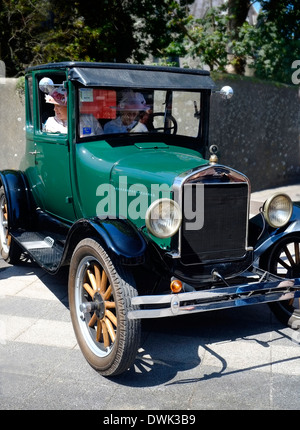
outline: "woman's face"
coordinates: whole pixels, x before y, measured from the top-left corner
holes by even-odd
[[[129,125],[133,122],[136,117],[138,113],[137,111],[126,111],[121,114],[122,122],[125,126],[128,125]]]
[[[54,105],[54,109],[56,117],[59,119],[64,121],[67,120],[67,108],[66,106]]]

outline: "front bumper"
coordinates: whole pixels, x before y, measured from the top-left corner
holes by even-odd
[[[212,287],[206,290],[185,292],[173,294],[142,296],[137,296],[132,298],[131,304],[138,307],[128,312],[128,319],[159,318],[224,309],[285,300],[291,300],[300,297],[300,279],[284,279],[256,268],[255,271],[244,277],[245,282],[238,285],[221,287],[216,288]]]

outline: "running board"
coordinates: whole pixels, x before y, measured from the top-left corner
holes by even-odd
[[[28,231],[24,232],[11,232],[14,239],[24,252],[26,252],[32,260],[49,272],[55,272],[59,267],[62,259],[64,248],[64,237],[60,235],[56,235],[49,231],[39,232]]]

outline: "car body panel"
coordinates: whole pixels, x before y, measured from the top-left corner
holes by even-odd
[[[246,270],[252,270],[256,263],[281,237],[299,230],[299,210],[295,209],[290,222],[280,229],[271,228],[264,222],[261,214],[248,222],[250,191],[249,181],[240,173],[218,163],[217,151],[211,149],[211,157],[207,159],[209,144],[209,113],[211,93],[217,89],[208,71],[124,64],[63,62],[30,67],[26,70],[26,152],[18,172],[3,171],[0,178],[6,192],[10,211],[10,231],[15,240],[47,270],[55,272],[64,264],[68,264],[78,241],[91,236],[96,237],[117,264],[139,265],[158,278],[154,282],[159,291],[166,287],[161,285],[166,278],[168,284],[176,273],[185,283],[188,290],[202,288],[202,282],[210,282],[213,289],[222,284],[224,288],[232,278],[239,278]],[[145,105],[153,100],[152,112],[163,116],[164,130],[160,132],[149,128],[148,133],[127,133],[80,136],[81,108],[84,102],[98,104],[92,97],[101,97],[108,91],[115,91],[115,104],[106,109],[114,119],[121,108],[121,95],[128,91],[146,95]],[[68,129],[65,134],[45,133],[43,112],[49,108],[39,87],[40,80],[49,76],[55,85],[66,90],[68,99]],[[167,237],[160,237],[151,233],[146,226],[145,213],[153,201],[165,196],[179,205],[183,219],[181,227]],[[201,243],[197,242],[197,229],[186,235],[188,220],[184,204],[191,203],[194,211],[198,190],[204,190],[205,216],[214,220],[205,219],[201,228]],[[46,262],[47,249],[39,262],[39,252],[33,253],[26,248],[26,228],[35,238],[41,236],[40,243],[49,242],[53,249],[57,246],[54,261]],[[185,91],[184,110],[180,109],[180,100],[172,96]],[[176,130],[167,124],[172,116],[179,121]],[[191,201],[185,200],[188,184],[194,189],[190,197]],[[156,90],[165,98],[155,105]],[[110,118],[97,118],[102,128]],[[186,128],[181,124],[186,118],[190,121]],[[243,301],[238,296],[235,301],[236,306]],[[243,199],[236,204],[233,196]],[[88,90],[84,101],[82,89]],[[197,133],[190,129],[197,123]],[[245,293],[245,277],[241,284]],[[227,242],[232,249],[225,249]],[[195,94],[199,95],[196,103]]]

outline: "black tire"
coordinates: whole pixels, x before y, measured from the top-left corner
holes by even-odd
[[[9,220],[7,200],[5,195],[4,188],[0,186],[0,253],[3,259],[8,263],[12,264],[16,264],[20,261],[21,253],[22,253],[21,248],[17,244],[9,233],[9,226],[8,224]]]
[[[300,236],[296,235],[292,235],[282,239],[274,246],[265,259],[263,267],[271,273],[290,279],[300,277]],[[295,329],[300,329],[300,297],[289,301],[274,302],[269,304],[272,311],[281,323]]]
[[[71,260],[69,276],[69,302],[72,322],[76,337],[81,350],[88,363],[103,376],[114,376],[122,373],[132,366],[135,360],[140,341],[141,327],[140,320],[129,320],[126,313],[132,309],[131,298],[136,295],[133,279],[129,273],[120,268],[116,268],[106,252],[96,240],[88,238],[81,241],[75,249]]]

